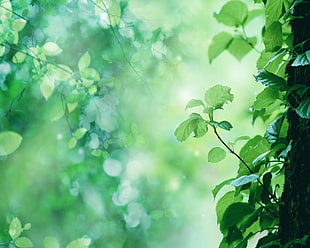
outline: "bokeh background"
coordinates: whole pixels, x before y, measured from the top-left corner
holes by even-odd
[[[77,61],[87,50],[91,56],[93,65],[103,78],[99,91],[88,98],[79,93],[79,107],[68,115],[62,111],[63,92],[68,91],[67,85],[59,84],[47,102],[42,96],[38,84],[32,76],[31,65],[11,65],[11,70],[1,82],[0,114],[1,118],[0,131],[13,130],[22,134],[23,141],[18,151],[0,159],[0,186],[1,238],[5,239],[6,224],[14,216],[18,216],[24,223],[31,222],[32,228],[28,233],[36,247],[41,247],[45,236],[57,237],[63,247],[71,240],[84,236],[92,239],[92,247],[172,248],[177,247],[188,248],[217,247],[221,239],[215,212],[216,201],[211,192],[215,185],[226,179],[234,177],[239,162],[230,154],[224,160],[216,164],[208,163],[207,153],[213,146],[221,146],[211,132],[199,139],[192,138],[180,144],[174,136],[174,130],[193,110],[184,110],[189,99],[202,99],[205,91],[213,85],[220,84],[230,86],[235,97],[234,101],[217,114],[217,118],[230,121],[234,128],[220,133],[227,142],[233,143],[236,138],[263,132],[264,124],[258,120],[253,126],[250,107],[261,87],[254,79],[258,54],[254,50],[239,62],[226,51],[210,64],[207,51],[213,36],[226,28],[213,18],[213,12],[218,11],[226,1],[194,1],[162,0],[154,1],[138,0],[120,1],[121,6],[126,6],[123,10],[120,25],[111,29],[102,15],[93,15],[94,4],[89,1],[58,1],[61,5],[21,5],[19,1],[11,1],[17,12],[25,15],[30,24],[20,35],[23,46],[28,47],[50,41],[57,43],[63,50],[61,56],[53,57],[53,61],[77,68]],[[75,145],[70,144],[72,130],[82,127],[92,131]],[[108,113],[103,133],[92,127],[91,120],[102,113]],[[262,23],[258,16],[247,31],[250,36],[259,35]],[[237,151],[244,144],[240,141],[233,145]],[[96,137],[100,135],[105,137],[103,146]],[[259,8],[250,1],[245,1],[252,8]],[[16,96],[25,88],[23,95],[16,101]],[[5,113],[14,104],[9,116]],[[99,142],[105,149],[97,150]]]

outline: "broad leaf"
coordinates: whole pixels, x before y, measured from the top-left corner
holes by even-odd
[[[15,132],[9,131],[4,132],[0,133],[0,156],[5,156],[10,154],[14,152],[20,145],[23,139],[22,136]]]
[[[264,34],[263,40],[265,45],[265,49],[267,52],[271,52],[279,50],[282,46],[283,41],[282,28],[282,24],[278,22],[274,22],[268,27],[267,28]]]
[[[266,108],[272,104],[277,100],[279,99],[279,92],[269,87],[266,88],[256,96],[256,99],[253,104],[253,108],[256,110],[260,110],[261,109]]]
[[[271,25],[273,22],[277,22],[279,19],[282,13],[283,0],[268,0],[266,6],[265,14],[266,16],[266,25],[267,27]]]
[[[58,248],[60,247],[59,243],[57,239],[53,237],[46,237],[44,240],[44,248]]]
[[[13,57],[12,59],[13,63],[17,63],[15,64],[21,63],[25,60],[26,56],[26,53],[22,52],[17,52]]]
[[[297,66],[302,66],[309,65],[310,63],[310,50],[307,50],[307,51],[303,53],[298,55],[292,64],[292,66],[296,67]]]
[[[22,19],[18,19],[13,22],[13,29],[16,29],[14,30],[18,32],[20,31],[24,28],[26,23],[27,23],[26,20],[25,20],[21,18]]]
[[[257,43],[257,41],[256,37],[251,37],[246,40],[242,37],[241,36],[239,37],[234,37],[229,45],[228,49],[229,53],[233,55],[237,60],[241,61],[243,57],[251,51],[256,43]]]
[[[88,248],[91,242],[91,240],[87,238],[79,238],[81,239],[77,239],[69,243],[70,244],[65,247],[67,248]]]
[[[90,64],[91,60],[91,58],[88,52],[84,53],[86,54],[83,54],[81,58],[79,59],[78,64],[79,70],[82,71],[87,68]]]
[[[226,151],[223,149],[219,147],[215,147],[211,149],[208,154],[208,162],[215,163],[219,162],[225,158],[226,156]]]
[[[48,99],[52,94],[54,90],[55,86],[54,80],[52,79],[48,76],[44,76],[44,77],[40,85],[40,89],[41,93],[46,100],[48,100]]]
[[[277,142],[280,134],[280,129],[281,131],[282,124],[284,120],[284,115],[283,115],[271,123],[269,125],[267,129],[266,130],[266,139],[267,139],[269,143],[273,143]]]
[[[296,107],[296,112],[300,117],[310,119],[310,97],[308,97],[301,101],[301,102],[297,108]]]
[[[209,105],[215,108],[220,108],[226,103],[229,101],[232,102],[234,97],[233,94],[230,93],[231,88],[226,86],[219,85],[215,85],[206,91],[205,96],[205,102]]]
[[[220,223],[220,229],[223,234],[224,234],[228,232],[230,227],[236,226],[237,224],[241,223],[243,219],[254,211],[253,207],[249,204],[244,202],[237,202],[228,206],[225,212],[224,213],[222,220]]]
[[[251,182],[255,181],[259,178],[258,175],[254,174],[252,174],[248,175],[242,176],[236,179],[229,184],[236,187],[244,185]]]
[[[93,68],[85,68],[81,73],[82,78],[88,80],[97,80],[97,82],[100,78],[100,76],[98,72]]]
[[[229,130],[228,131],[232,129],[233,128],[232,124],[227,121],[220,121],[222,122],[218,123],[218,127],[219,127],[225,130]]]
[[[186,106],[185,110],[189,108],[191,108],[199,106],[204,106],[204,104],[202,100],[197,99],[193,99],[189,101]]]
[[[51,76],[54,80],[58,80],[62,81],[70,79],[72,74],[72,70],[67,66],[62,64],[52,65],[53,64],[49,64],[47,65],[48,71],[48,75]]]
[[[228,48],[228,46],[232,40],[232,36],[229,33],[225,32],[221,32],[213,37],[211,44],[209,46],[208,51],[208,55],[210,63],[218,56],[224,51]]]
[[[214,13],[214,16],[218,22],[222,23],[227,26],[231,26],[235,27],[243,25],[247,17],[248,13],[248,9],[246,4],[240,1],[230,1],[223,5],[223,6],[219,12]]]
[[[33,247],[33,243],[32,242],[29,238],[23,237],[18,237],[14,242],[16,246],[22,248],[26,248]]]
[[[193,129],[194,135],[194,137],[197,138],[204,136],[207,133],[208,129],[208,124],[205,120],[201,118],[200,120],[199,118],[196,126],[194,130]]]
[[[15,217],[10,224],[9,231],[9,233],[11,237],[13,240],[20,236],[23,231],[22,225],[19,219],[20,218]]]
[[[192,114],[191,116],[180,124],[175,131],[174,134],[179,141],[182,142],[186,140],[190,135],[190,134],[194,132],[194,130],[197,130],[198,121],[202,119],[200,115],[198,114]]]
[[[286,81],[282,78],[276,75],[265,70],[259,70],[257,75],[254,76],[256,80],[256,81],[260,82],[266,86],[278,90],[283,91],[287,90],[287,86]]]
[[[119,3],[115,0],[111,0],[111,5],[108,9],[108,12],[110,24],[112,26],[118,25],[120,22],[121,13],[121,9]]]
[[[239,194],[236,198],[235,193],[234,191],[229,191],[218,200],[216,207],[217,222],[220,224],[223,218],[224,213],[229,205],[234,202],[238,202],[242,201],[242,195]]]

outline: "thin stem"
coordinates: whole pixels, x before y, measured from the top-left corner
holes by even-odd
[[[213,126],[213,129],[216,136],[219,140],[226,148],[227,150],[239,159],[242,163],[248,170],[251,174],[254,174],[254,172],[246,162],[232,149],[231,149],[221,137],[218,133],[216,129],[217,128]],[[274,200],[277,205],[280,206],[280,204],[277,199],[275,195],[271,193],[270,192],[268,189],[258,177],[257,181],[266,191],[270,197]]]

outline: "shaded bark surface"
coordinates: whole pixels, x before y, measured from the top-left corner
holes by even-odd
[[[300,117],[294,110],[302,99],[310,97],[310,91],[301,96],[293,92],[288,95],[288,99],[292,109],[288,113],[288,120],[289,124],[288,139],[292,141],[292,148],[289,157],[289,163],[285,169],[285,180],[284,191],[282,197],[283,204],[281,208],[280,217],[280,235],[281,243],[285,244],[290,241],[297,239],[301,239],[306,235],[310,235],[310,120]],[[293,17],[292,21],[293,45],[297,54],[304,52],[310,49],[310,0],[295,1],[295,6],[292,13]],[[287,68],[289,86],[293,86],[299,84],[310,86],[310,65],[293,67],[290,62]],[[299,244],[293,244],[289,247],[296,248],[301,248],[310,247],[310,236],[306,246]],[[296,45],[303,43],[303,46],[296,48]]]

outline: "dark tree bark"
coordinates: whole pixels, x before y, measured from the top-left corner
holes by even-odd
[[[288,133],[288,140],[292,142],[292,148],[289,157],[288,164],[285,169],[285,180],[284,191],[282,197],[283,204],[280,213],[280,238],[282,245],[296,239],[301,239],[306,235],[310,235],[310,144],[310,119],[301,118],[294,110],[298,105],[301,100],[310,97],[309,89],[308,92],[301,96],[295,92],[291,92],[287,97],[291,107],[288,113],[289,130]],[[302,0],[304,1],[295,0],[292,15],[292,19],[291,23],[292,27],[294,52],[299,54],[310,49],[310,0]],[[299,84],[310,87],[310,65],[303,66],[291,67],[292,62],[287,66],[288,80],[289,87]],[[310,247],[310,236],[306,246],[299,244],[293,244],[289,247],[295,248]],[[298,44],[304,45],[295,47]]]

